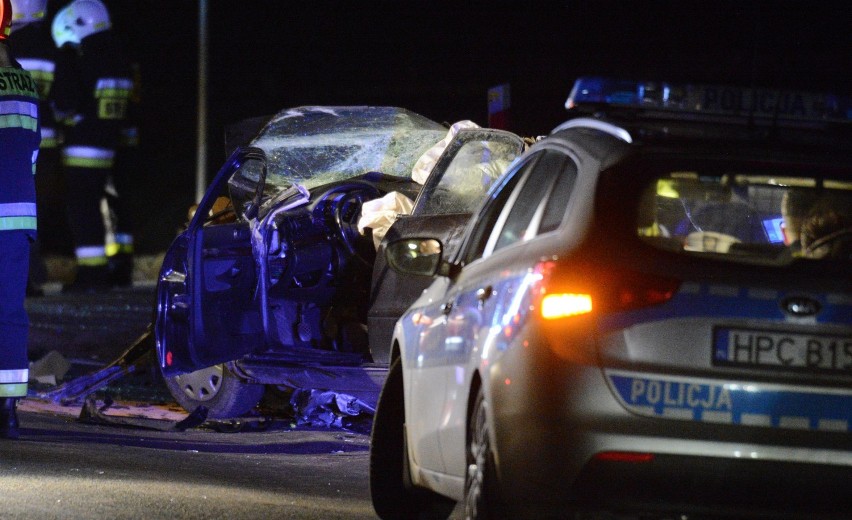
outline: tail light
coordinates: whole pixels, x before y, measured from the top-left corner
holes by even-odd
[[[546,321],[592,314],[602,314],[632,310],[664,303],[672,298],[680,285],[680,280],[633,271],[605,269],[598,266],[573,264],[569,266],[551,261],[538,263],[535,271],[540,274],[538,289],[540,297],[539,312]]]
[[[595,454],[594,459],[598,461],[607,462],[630,463],[646,463],[653,462],[654,458],[654,454],[650,453],[632,452],[606,451]]]
[[[544,294],[541,305],[541,313],[543,318],[548,320],[590,313],[592,310],[592,298],[590,294],[567,293],[554,293],[552,294]]]

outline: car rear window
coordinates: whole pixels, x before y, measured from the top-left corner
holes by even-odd
[[[753,261],[785,263],[797,258],[850,260],[852,256],[852,181],[802,176],[801,172],[791,175],[733,170],[721,173],[683,170],[662,172],[645,185],[638,212],[637,235],[644,241],[657,247],[692,255],[712,255],[733,261]]]

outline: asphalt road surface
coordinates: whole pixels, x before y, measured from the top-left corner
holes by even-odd
[[[238,433],[225,433],[207,423],[182,431],[169,428],[187,415],[171,402],[161,383],[145,373],[117,382],[91,396],[96,407],[106,407],[93,419],[81,420],[82,402],[64,405],[33,397],[21,402],[21,440],[0,442],[0,519],[141,519],[154,518],[203,519],[207,518],[254,519],[262,518],[343,519],[375,518],[369,498],[368,472],[369,428],[357,430],[300,427],[289,418],[275,416],[263,423],[251,423]],[[113,360],[144,332],[151,317],[153,286],[137,287],[131,290],[113,290],[110,294],[72,297],[49,290],[47,296],[27,300],[31,323],[30,358],[36,360],[53,350],[72,363],[65,380],[95,370]],[[50,390],[51,384],[31,385],[32,392]],[[131,424],[112,424],[113,419]]]
[[[27,410],[21,412],[22,431],[21,440],[0,442],[0,516],[4,519],[198,519],[215,518],[244,519],[277,518],[322,519],[357,519],[376,518],[369,500],[367,477],[369,436],[340,430],[308,430],[274,426],[263,432],[222,433],[201,427],[178,433],[79,423],[74,416]]]

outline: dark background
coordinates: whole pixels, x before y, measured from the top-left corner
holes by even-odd
[[[510,130],[523,135],[544,135],[565,118],[564,102],[577,75],[602,74],[628,78],[784,87],[849,95],[852,90],[850,40],[852,9],[844,2],[790,1],[618,1],[564,0],[559,2],[509,1],[309,1],[209,0],[208,181],[224,160],[224,125],[301,104],[402,106],[442,123],[466,119],[487,125],[487,89],[507,82],[511,87]],[[187,207],[195,201],[198,23],[198,2],[190,0],[107,0],[116,30],[125,36],[131,54],[140,66],[142,83],[141,158],[127,197],[138,217],[136,240],[140,254],[163,251],[185,219]],[[53,12],[66,1],[52,0],[50,6]]]

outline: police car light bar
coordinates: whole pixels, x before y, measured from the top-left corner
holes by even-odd
[[[625,108],[646,109],[684,114],[724,116],[776,121],[805,122],[852,122],[852,98],[794,91],[728,86],[689,84],[678,85],[661,82],[630,81],[598,77],[581,77],[575,83],[565,105],[569,110],[586,106],[598,107],[602,105]]]

